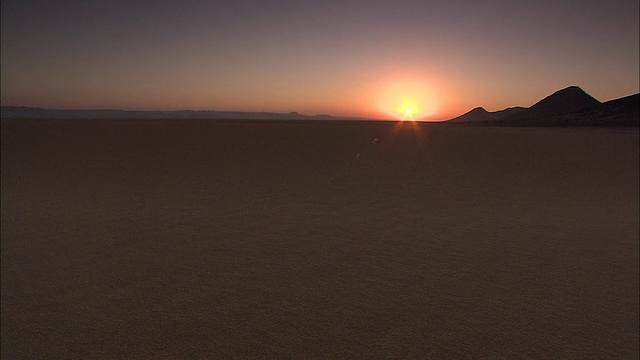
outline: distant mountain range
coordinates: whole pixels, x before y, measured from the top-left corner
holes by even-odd
[[[305,119],[309,120],[316,119],[334,119],[334,117],[325,114],[311,115],[300,114],[296,112],[284,113],[262,112],[237,112],[205,110],[200,111],[192,110],[168,111],[138,111],[103,109],[49,109],[33,107],[11,106],[2,106],[0,109],[0,114],[2,118],[58,119],[236,119],[259,120],[280,119],[284,120],[299,119]],[[338,119],[358,119],[341,117]]]
[[[490,112],[479,106],[462,115],[444,122],[452,124],[477,125],[530,126],[640,126],[640,93],[602,103],[577,86],[571,86],[553,93],[528,108],[518,106]],[[44,119],[202,119],[289,120],[370,120],[365,118],[348,117],[333,117],[325,114],[313,115],[306,115],[295,112],[285,113],[263,112],[239,112],[204,110],[156,111],[139,111],[104,109],[49,109],[33,107],[11,106],[1,106],[0,111],[1,118]]]
[[[571,86],[555,92],[528,108],[522,107],[513,107],[498,111],[490,112],[481,107],[477,107],[462,115],[447,121],[447,123],[454,123],[480,125],[536,126],[640,126],[640,93],[602,103],[577,86]]]

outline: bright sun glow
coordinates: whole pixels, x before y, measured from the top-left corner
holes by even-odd
[[[420,112],[420,107],[416,100],[412,100],[402,99],[396,107],[395,112],[401,116],[401,120],[414,120],[415,116],[419,115],[421,111]]]
[[[414,81],[405,81],[396,83],[386,87],[380,94],[379,106],[379,110],[386,114],[390,117],[399,120],[409,120],[413,121],[420,120],[432,115],[437,112],[437,108],[433,91],[422,83]]]

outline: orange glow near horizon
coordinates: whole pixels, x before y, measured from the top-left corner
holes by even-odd
[[[424,84],[417,81],[399,81],[386,86],[383,89],[380,93],[378,103],[378,111],[393,119],[415,121],[425,119],[437,113],[438,108],[435,95],[432,89]]]

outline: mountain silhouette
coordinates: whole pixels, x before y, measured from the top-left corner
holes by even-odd
[[[489,122],[507,118],[523,111],[528,109],[527,108],[516,106],[493,112],[489,112],[482,107],[477,107],[468,112],[453,119],[449,120],[449,122],[461,123],[474,122]]]
[[[518,113],[512,117],[516,118],[537,118],[560,115],[597,107],[602,103],[577,86],[571,86],[564,89],[559,90],[536,103],[526,110]]]
[[[514,107],[494,112],[489,112],[480,107],[448,121],[452,123],[498,125],[545,126],[636,126],[640,123],[638,105],[639,94],[636,94],[602,103],[577,86],[571,86],[557,91],[534,104],[530,108]]]
[[[476,107],[470,111],[454,119],[449,121],[456,122],[468,122],[472,121],[475,122],[480,121],[495,120],[498,118],[489,112],[482,107]]]
[[[635,94],[621,98],[608,101],[594,108],[563,115],[548,118],[547,121],[559,124],[574,124],[580,126],[640,126],[640,94]]]
[[[519,106],[515,106],[515,107],[506,108],[506,109],[493,112],[492,113],[495,117],[500,118],[504,118],[515,115],[517,113],[519,113],[523,111],[523,110],[527,110],[527,108]]]

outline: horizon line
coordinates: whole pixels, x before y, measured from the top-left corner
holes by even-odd
[[[296,111],[283,112],[273,111],[252,111],[224,110],[202,109],[180,109],[170,110],[148,109],[129,109],[107,108],[55,108],[21,105],[0,105],[0,108],[18,108],[45,111],[87,111],[92,112],[107,111],[129,113],[150,113],[154,112],[163,113],[212,113],[235,114],[255,114],[291,116],[297,116],[309,118],[331,118],[335,120],[345,119],[352,120],[375,121],[424,122],[445,122],[451,119],[395,119],[387,117],[375,117],[344,115],[336,115],[328,113],[319,113],[313,114],[303,113]]]

